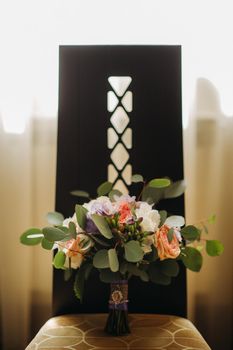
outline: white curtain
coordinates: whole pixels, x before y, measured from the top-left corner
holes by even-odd
[[[188,273],[188,317],[195,323],[214,350],[231,350],[232,308],[232,253],[231,215],[233,203],[232,175],[233,125],[233,66],[231,1],[191,1],[120,0],[116,3],[108,0],[65,1],[59,0],[42,1],[28,0],[16,1],[2,0],[0,6],[0,184],[1,253],[0,258],[0,343],[3,349],[21,349],[50,315],[51,307],[51,281],[52,277],[51,254],[36,247],[30,249],[19,244],[19,236],[27,227],[46,225],[45,213],[54,209],[56,161],[56,144],[58,80],[58,44],[182,44],[184,152],[185,175],[188,185],[186,196],[186,217],[188,222],[197,222],[213,213],[217,213],[217,222],[211,229],[211,237],[222,240],[225,245],[224,255],[218,259],[205,256],[203,271],[199,274]]]

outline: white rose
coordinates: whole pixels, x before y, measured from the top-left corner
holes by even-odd
[[[145,202],[140,202],[140,206],[135,211],[137,218],[143,218],[143,219],[140,225],[143,231],[155,232],[157,229],[159,225],[160,221],[160,216],[158,211],[152,209],[152,206]]]

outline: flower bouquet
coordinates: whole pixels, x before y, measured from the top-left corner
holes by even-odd
[[[202,234],[208,232],[208,223],[213,223],[215,219],[214,215],[198,225],[185,225],[184,217],[176,215],[170,215],[164,210],[159,211],[154,208],[160,199],[173,198],[182,195],[185,187],[183,181],[172,182],[168,178],[156,179],[146,182],[140,174],[132,175],[132,181],[140,186],[140,193],[138,197],[123,194],[112,186],[111,182],[106,182],[99,186],[97,190],[98,197],[92,200],[86,191],[76,191],[70,192],[74,195],[85,198],[85,204],[76,204],[74,216],[65,219],[61,213],[56,212],[47,214],[47,219],[52,226],[40,229],[32,227],[20,236],[21,243],[28,245],[40,244],[44,249],[55,250],[53,264],[55,268],[64,270],[66,281],[75,272],[74,287],[74,292],[77,298],[82,302],[85,280],[87,280],[93,267],[98,270],[101,282],[110,283],[109,313],[105,329],[107,333],[114,335],[122,335],[130,332],[128,321],[128,280],[135,275],[143,281],[168,285],[179,272],[178,260],[182,261],[187,268],[193,271],[200,271],[202,264],[202,255],[200,251],[204,242],[208,255],[213,256],[220,255],[223,251],[223,246],[219,241],[202,239]]]

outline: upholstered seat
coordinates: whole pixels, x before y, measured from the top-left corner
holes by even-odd
[[[67,315],[51,318],[41,329],[25,350],[48,349],[58,350],[62,349],[95,350],[106,350],[131,349],[144,350],[148,349],[152,350],[156,349],[165,350],[210,350],[210,348],[192,323],[188,320],[182,317],[165,315],[133,314],[129,316],[131,328],[131,334],[126,336],[118,337],[113,337],[106,334],[103,330],[107,315],[105,314],[83,314],[79,315]]]

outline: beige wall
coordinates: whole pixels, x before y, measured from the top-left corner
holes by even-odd
[[[0,174],[0,196],[1,247],[0,262],[1,270],[0,299],[2,330],[2,336],[4,343],[3,349],[18,349],[23,348],[29,339],[50,315],[51,307],[51,279],[52,273],[50,252],[43,251],[38,247],[28,248],[19,244],[19,235],[29,226],[40,226],[45,224],[44,214],[54,208],[56,153],[56,119],[37,119],[28,124],[26,132],[22,135],[9,135],[0,130],[0,157],[1,161]],[[231,219],[233,204],[233,189],[232,184],[233,166],[232,162],[233,140],[233,119],[226,119],[221,113],[218,107],[217,98],[218,94],[208,81],[200,80],[198,84],[194,110],[191,115],[191,122],[188,129],[184,131],[184,148],[185,172],[188,185],[186,196],[186,213],[188,222],[195,222],[213,213],[217,214],[218,219],[211,231],[211,237],[218,238],[224,242],[226,248],[223,256],[215,259],[205,256],[205,262],[203,270],[198,274],[188,273],[188,300],[189,318],[195,323],[214,350],[230,350],[232,318],[232,260],[231,247],[233,242]],[[200,103],[200,91],[202,96],[208,96],[207,106]]]

